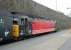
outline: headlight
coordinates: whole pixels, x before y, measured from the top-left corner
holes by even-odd
[[[0,37],[0,42],[4,39]]]

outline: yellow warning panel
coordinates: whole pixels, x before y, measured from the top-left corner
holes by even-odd
[[[12,36],[17,37],[19,37],[20,36],[19,31],[19,25],[12,25]]]

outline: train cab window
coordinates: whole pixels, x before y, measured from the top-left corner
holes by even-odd
[[[18,22],[17,21],[13,21],[13,24],[18,24]]]
[[[18,24],[18,18],[13,18],[13,24]]]

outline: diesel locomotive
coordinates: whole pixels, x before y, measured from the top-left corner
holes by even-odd
[[[36,17],[32,16],[33,17],[22,15],[24,16],[0,16],[0,42],[4,41],[7,40],[5,41],[13,40],[17,40],[26,38],[28,36],[32,36],[40,34],[43,34],[47,32],[48,34],[48,32],[52,32],[57,30],[56,25],[56,21],[54,21],[49,19],[38,17],[40,18]]]

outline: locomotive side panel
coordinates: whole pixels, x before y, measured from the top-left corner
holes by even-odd
[[[32,33],[33,35],[37,34],[41,34],[42,33],[55,31],[56,27],[55,29],[56,25],[53,21],[44,20],[46,21],[42,20],[36,20],[35,22],[35,19],[32,23]]]

